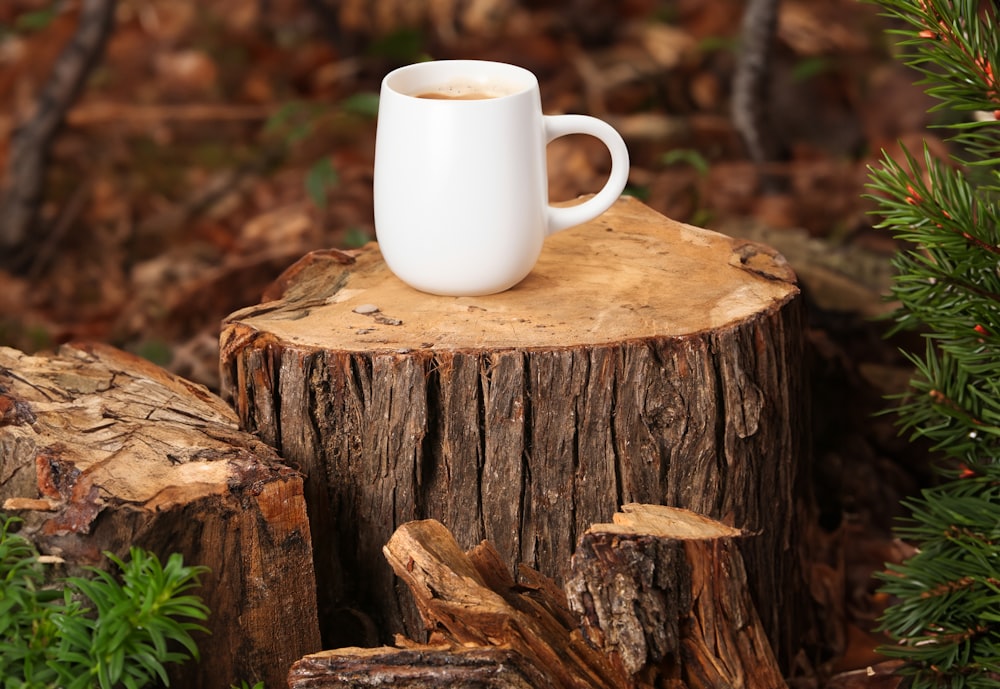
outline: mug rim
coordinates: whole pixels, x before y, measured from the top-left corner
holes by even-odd
[[[516,64],[494,61],[467,59],[450,59],[446,60],[432,60],[414,63],[399,67],[386,74],[382,81],[383,88],[399,96],[426,103],[473,104],[481,104],[513,97],[538,88],[537,77],[529,70]],[[485,99],[455,100],[421,99],[414,92],[442,86],[440,80],[463,76],[462,68],[467,68],[471,71],[478,69],[481,76],[484,70],[498,82],[513,89],[508,93]],[[397,83],[407,78],[417,79],[421,76],[426,78],[428,74],[437,75],[429,78],[429,83],[423,85],[411,83],[408,88]],[[489,79],[482,79],[483,83],[489,83]]]

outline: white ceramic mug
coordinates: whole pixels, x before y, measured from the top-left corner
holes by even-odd
[[[626,144],[611,126],[596,118],[580,115],[543,116],[537,79],[531,72],[510,64],[469,60],[449,60],[413,64],[390,72],[382,81],[377,127],[374,176],[374,212],[377,240],[386,264],[401,279],[416,289],[440,295],[475,296],[505,291],[525,278],[537,261],[545,236],[596,218],[613,204],[626,185],[629,165]],[[612,167],[608,181],[595,196],[578,205],[558,208],[549,205],[545,146],[553,139],[570,134],[586,134],[599,138],[611,152]]]

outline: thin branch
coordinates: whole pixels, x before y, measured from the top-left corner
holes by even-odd
[[[731,112],[734,124],[746,147],[750,158],[759,165],[777,159],[777,145],[767,117],[769,86],[771,75],[771,58],[777,26],[778,10],[781,0],[749,0],[744,11],[741,33],[740,49],[733,79]],[[765,185],[773,187],[777,184],[773,178],[765,176]]]
[[[25,250],[44,190],[45,167],[52,142],[64,118],[101,54],[112,24],[117,0],[82,0],[78,27],[71,40],[57,59],[49,79],[39,95],[32,117],[19,125],[12,136],[6,170],[6,180],[0,192],[0,262],[15,264]]]

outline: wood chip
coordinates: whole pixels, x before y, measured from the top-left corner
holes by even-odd
[[[61,503],[57,501],[48,499],[38,499],[14,497],[6,499],[3,503],[3,509],[6,511],[55,511],[60,507]]]

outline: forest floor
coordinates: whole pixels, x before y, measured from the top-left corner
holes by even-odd
[[[427,57],[492,59],[520,64],[538,74],[546,113],[585,112],[607,119],[624,134],[633,160],[628,192],[669,217],[771,244],[789,258],[808,300],[817,487],[821,512],[811,529],[818,554],[810,584],[843,625],[825,666],[802,668],[810,686],[893,686],[864,668],[882,660],[873,650],[882,639],[872,630],[885,603],[870,575],[909,551],[890,534],[902,500],[928,481],[925,453],[897,435],[891,416],[874,416],[888,405],[883,396],[903,390],[910,371],[897,349],[911,340],[885,340],[889,263],[897,244],[873,226],[872,202],[864,198],[868,166],[902,151],[945,147],[927,128],[929,101],[897,58],[876,6],[851,0],[788,0],[782,5],[768,119],[787,158],[765,170],[781,182],[781,193],[763,193],[760,169],[749,162],[729,117],[729,86],[736,57],[743,0],[534,0],[342,0],[325,4],[338,20],[325,22],[313,3],[290,0],[120,0],[112,38],[53,147],[39,232],[32,236],[28,263],[16,272],[0,272],[0,344],[31,352],[71,340],[101,340],[137,353],[214,390],[219,387],[217,336],[222,317],[254,302],[282,270],[311,249],[358,246],[374,237],[371,195],[374,124],[380,78],[395,66]],[[8,0],[0,6],[0,164],[5,163],[11,131],[29,114],[56,56],[75,28],[75,1],[53,15],[46,0]],[[557,201],[596,191],[610,163],[599,143],[569,136],[549,146],[550,196]]]

